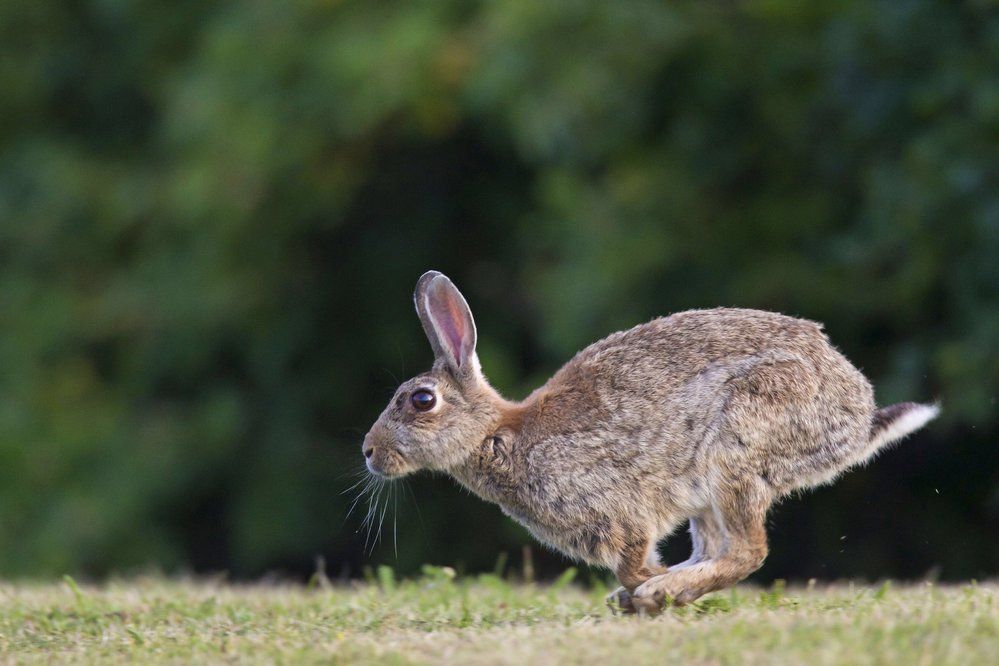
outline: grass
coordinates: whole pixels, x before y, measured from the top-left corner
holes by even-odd
[[[614,617],[603,604],[604,589],[586,590],[571,584],[569,575],[553,585],[512,585],[492,575],[456,582],[449,570],[428,567],[422,579],[398,583],[385,567],[373,582],[348,587],[272,585],[233,585],[208,581],[172,581],[152,578],[110,583],[98,587],[78,586],[72,579],[46,584],[0,584],[0,662],[259,662],[520,664],[529,663],[667,663],[910,664],[999,664],[999,584],[889,586],[873,587],[842,585],[762,590],[748,586],[710,596],[693,606],[670,610],[658,618]]]

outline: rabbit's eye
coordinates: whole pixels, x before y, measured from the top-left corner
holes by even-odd
[[[411,397],[411,403],[418,411],[426,411],[432,409],[436,402],[436,397],[432,392],[425,390],[418,390],[413,393]]]

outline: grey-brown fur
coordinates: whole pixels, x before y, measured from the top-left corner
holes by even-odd
[[[414,299],[437,359],[431,371],[404,382],[367,436],[363,448],[372,472],[397,477],[423,468],[443,471],[526,526],[538,539],[571,556],[612,569],[623,585],[614,598],[625,610],[657,611],[666,602],[686,603],[710,591],[736,583],[760,566],[767,553],[764,519],[771,503],[792,491],[827,482],[846,469],[866,460],[881,446],[914,430],[936,415],[935,407],[908,402],[877,410],[869,381],[830,344],[818,323],[749,309],[719,309],[682,312],[613,334],[579,352],[544,385],[521,402],[505,401],[483,378],[475,352],[475,325],[464,299],[447,277],[432,271],[420,278]],[[655,544],[689,519],[694,547],[690,560],[668,568],[659,563]],[[409,401],[418,388],[430,389],[438,400],[432,411],[420,412]]]

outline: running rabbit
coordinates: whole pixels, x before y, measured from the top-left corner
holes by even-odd
[[[832,346],[817,323],[763,311],[724,308],[681,312],[613,334],[581,351],[541,387],[520,403],[504,399],[484,379],[476,353],[476,327],[465,299],[445,275],[431,270],[418,279],[414,297],[417,311],[436,358],[431,370],[403,383],[363,441],[369,472],[392,479],[423,469],[441,470],[527,527],[540,540],[574,558],[611,568],[623,587],[608,599],[625,611],[658,612],[666,603],[685,604],[713,590],[733,585],[760,567],[768,551],[764,520],[771,503],[793,491],[825,483],[936,417],[938,406],[908,402],[877,409],[869,381]],[[656,543],[689,519],[693,548],[690,559],[666,568],[657,556]]]

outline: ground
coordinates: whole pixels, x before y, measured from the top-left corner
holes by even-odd
[[[512,585],[492,575],[456,582],[448,569],[427,568],[419,580],[398,583],[386,568],[370,583],[343,586],[235,585],[209,581],[170,581],[151,577],[84,587],[69,578],[59,583],[0,583],[0,662],[127,661],[211,662],[380,663],[518,664],[533,663],[632,664],[653,663],[924,664],[999,664],[999,584],[831,585],[762,589],[746,586],[709,596],[695,605],[669,611],[656,618],[613,616],[602,601],[608,590],[599,585],[587,590],[564,577],[552,585]]]

